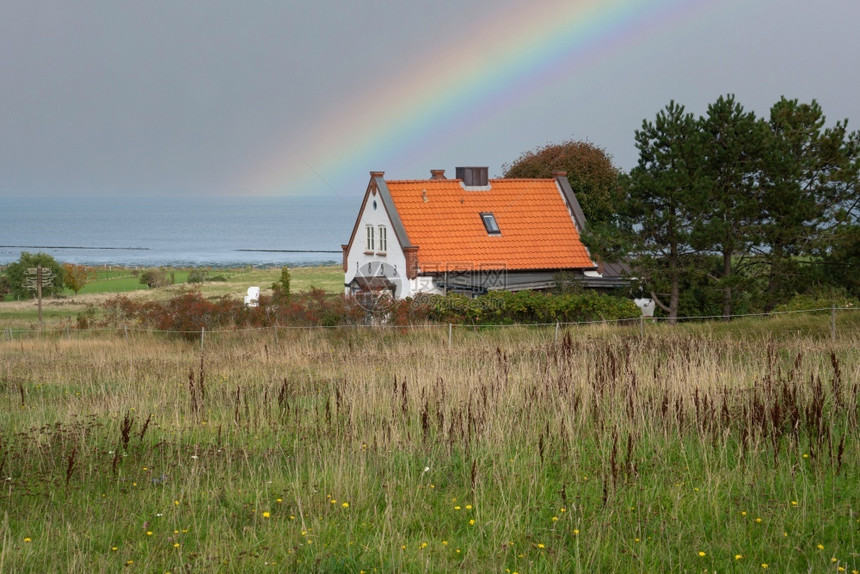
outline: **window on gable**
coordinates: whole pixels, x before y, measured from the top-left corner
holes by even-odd
[[[500,230],[493,213],[480,213],[481,217],[488,234],[492,234],[496,235],[501,234]]]
[[[366,251],[374,251],[375,247],[374,226],[370,225],[366,225]]]
[[[383,225],[379,225],[378,230],[378,247],[379,247],[378,251],[383,252],[387,252],[387,228]]]

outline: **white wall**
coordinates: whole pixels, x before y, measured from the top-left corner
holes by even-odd
[[[406,277],[407,268],[405,255],[394,232],[392,225],[379,194],[371,193],[368,197],[363,209],[359,216],[359,222],[355,237],[347,255],[347,269],[344,282],[346,286],[354,279],[360,268],[361,275],[367,275],[368,264],[371,263],[371,275],[377,273],[381,265],[388,271],[385,275],[399,285],[395,294],[396,298],[404,298],[412,294],[410,282]],[[366,243],[366,225],[373,225],[375,232],[375,246],[377,250],[372,253],[365,253]],[[379,225],[384,225],[387,230],[387,249],[384,255],[378,251],[379,245]],[[391,268],[396,269],[397,275],[393,277],[389,275]]]

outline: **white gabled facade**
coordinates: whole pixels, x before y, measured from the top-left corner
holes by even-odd
[[[372,285],[374,289],[389,289],[395,298],[400,299],[411,296],[414,292],[415,282],[408,279],[406,255],[398,233],[391,215],[393,208],[391,201],[380,192],[380,185],[385,186],[382,180],[383,172],[371,172],[371,178],[349,243],[342,246],[344,259],[343,264],[345,276],[345,293],[351,294],[368,285]]]

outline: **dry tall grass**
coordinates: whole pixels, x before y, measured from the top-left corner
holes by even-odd
[[[82,569],[112,571],[125,564],[147,570],[270,571],[658,571],[771,569],[786,571],[858,568],[858,559],[860,334],[843,330],[836,341],[810,336],[750,337],[739,331],[716,336],[670,328],[642,337],[604,326],[554,333],[553,329],[522,328],[460,331],[449,350],[446,328],[405,332],[381,329],[223,333],[207,338],[204,345],[144,335],[7,341],[0,343],[0,366],[5,414],[0,430],[0,476],[4,478],[1,570]]]

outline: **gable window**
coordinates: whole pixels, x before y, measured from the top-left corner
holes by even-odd
[[[383,225],[379,225],[378,230],[378,251],[383,252],[387,252],[387,228]]]
[[[366,225],[366,251],[375,251],[375,245],[374,226],[372,225]]]
[[[485,227],[488,234],[495,235],[501,234],[500,229],[497,223],[493,213],[480,213],[481,217]]]

